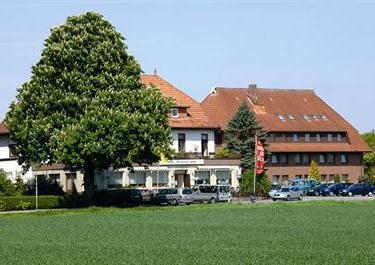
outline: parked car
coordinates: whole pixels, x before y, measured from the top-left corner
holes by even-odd
[[[373,196],[375,193],[375,186],[365,183],[360,183],[358,184],[354,184],[347,188],[342,191],[342,196],[349,196],[360,195],[364,196],[366,195]]]
[[[310,196],[317,196],[321,195],[324,189],[328,188],[329,184],[319,184],[316,186],[312,187],[307,191],[307,195]]]
[[[153,201],[154,191],[150,189],[144,188],[139,188],[137,189],[141,192],[142,196],[143,202],[149,202],[149,203]]]
[[[189,188],[164,188],[159,190],[159,192],[154,195],[154,201],[158,204],[166,204],[177,205],[181,203],[190,204],[194,202],[194,199],[193,190]]]
[[[322,195],[324,196],[328,196],[341,195],[342,191],[347,188],[351,185],[353,184],[351,183],[335,183],[337,184],[332,184],[322,191]]]
[[[303,192],[305,195],[308,191],[308,190],[317,185],[318,185],[318,182],[314,179],[296,179],[292,181],[291,186],[295,186],[300,187],[300,188]]]
[[[268,195],[270,198],[277,192],[281,189],[281,186],[277,185],[273,185],[271,189],[268,194]]]
[[[300,187],[295,186],[293,187],[283,187],[271,197],[273,201],[280,200],[286,200],[288,201],[294,199],[302,200],[303,198],[303,192],[300,188]]]
[[[314,179],[295,179],[291,181],[291,186],[315,186],[319,183]]]
[[[93,196],[93,203],[97,206],[115,206],[119,207],[130,206],[139,206],[142,202],[142,196],[141,192],[137,189],[117,189],[115,190],[101,190],[95,191],[94,195]]]
[[[208,202],[212,203],[220,201],[231,201],[232,197],[230,191],[230,186],[228,185],[216,185],[202,184],[204,185],[199,185],[196,187],[194,187],[194,201],[197,202]]]

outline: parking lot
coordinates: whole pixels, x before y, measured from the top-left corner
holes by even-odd
[[[290,203],[288,202],[295,203],[299,202],[320,201],[369,201],[374,200],[375,202],[375,196],[369,197],[371,196],[355,196],[351,197],[335,196],[304,196],[302,201],[296,200],[292,200],[287,202],[282,200],[274,202],[272,199],[266,199],[258,198],[254,201],[257,203]],[[234,197],[232,201],[234,203],[251,203],[250,197],[245,197],[237,198],[239,197]]]

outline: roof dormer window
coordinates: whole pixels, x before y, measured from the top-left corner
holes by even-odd
[[[307,115],[303,115],[304,120],[310,122],[311,120],[309,116]]]
[[[172,107],[172,112],[171,117],[176,118],[180,117],[179,116],[179,113],[178,108],[174,107],[173,109]]]
[[[326,115],[322,114],[321,117],[324,121],[328,121],[328,117]]]
[[[287,121],[286,120],[284,116],[280,114],[278,114],[278,118],[283,122]]]

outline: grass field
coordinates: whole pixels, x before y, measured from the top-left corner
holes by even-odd
[[[287,203],[244,205],[224,204],[153,208],[121,209],[93,209],[46,213],[0,215],[0,264],[180,264],[367,264],[375,264],[375,200],[365,202],[323,202]]]

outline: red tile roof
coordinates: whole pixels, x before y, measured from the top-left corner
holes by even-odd
[[[236,112],[239,106],[244,100],[249,103],[250,108],[255,112],[257,119],[267,131],[274,132],[347,132],[350,144],[346,146],[340,143],[334,146],[331,144],[326,146],[340,151],[365,152],[369,151],[369,148],[355,128],[351,125],[329,106],[311,90],[295,89],[265,89],[257,88],[253,89],[239,88],[216,88],[213,92],[204,99],[201,105],[206,112],[216,124],[217,123],[224,131],[228,122]],[[317,151],[324,151],[318,148],[324,148],[325,144],[289,144],[271,144],[270,149],[271,152],[278,152],[282,150],[299,151],[307,151],[316,148]],[[279,118],[279,115],[283,115],[284,121]],[[290,119],[288,115],[292,115]]]
[[[4,121],[0,123],[0,135],[7,134],[9,133],[9,131],[7,127],[6,126],[5,122]]]
[[[172,128],[217,128],[216,124],[212,122],[208,115],[207,115],[198,102],[157,75],[141,75],[141,81],[147,85],[152,84],[156,86],[161,92],[164,96],[173,98],[176,106],[182,106],[187,107],[188,114],[186,117],[172,118],[169,119],[169,123]]]

